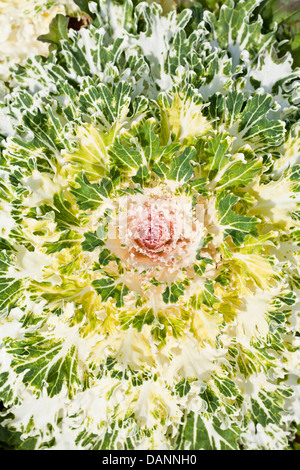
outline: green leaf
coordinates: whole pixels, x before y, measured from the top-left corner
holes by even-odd
[[[206,278],[202,293],[201,298],[203,303],[208,306],[211,307],[216,303],[220,301],[214,292],[214,284],[212,280]]]
[[[160,157],[162,150],[159,137],[155,129],[157,125],[156,119],[152,118],[139,123],[131,130],[133,137],[137,139],[141,148],[143,151],[146,161],[150,163],[156,160],[159,155]],[[168,148],[165,145],[164,149]]]
[[[187,147],[181,154],[174,157],[171,161],[170,167],[160,160],[156,162],[153,167],[153,171],[162,179],[169,179],[174,180],[181,184],[188,182],[191,178],[194,172],[193,168],[191,164],[196,155],[196,149],[192,147]]]
[[[175,283],[171,283],[171,285],[166,287],[166,288],[162,295],[163,299],[165,303],[176,303],[183,294],[184,294],[185,290],[185,282],[173,282]]]
[[[72,247],[77,245],[81,242],[82,238],[83,237],[76,232],[68,229],[62,232],[58,240],[54,242],[48,242],[44,243],[44,247],[46,248],[46,253],[49,254],[53,253],[58,252],[66,248],[72,248]]]
[[[193,265],[193,268],[196,274],[200,276],[203,276],[207,267],[207,265],[212,265],[213,263],[212,259],[208,258],[204,258],[198,255],[197,254],[196,259],[200,261]]]
[[[234,161],[227,165],[224,172],[223,171],[218,179],[216,189],[234,188],[240,186],[245,186],[250,183],[254,179],[256,175],[264,169],[262,159],[258,159],[250,162],[239,161]]]
[[[53,198],[54,212],[55,216],[55,220],[58,224],[58,228],[68,228],[72,226],[80,226],[80,222],[73,210],[71,202],[66,199],[63,191],[59,192],[61,193],[56,193]]]
[[[272,30],[262,35],[262,21],[259,17],[256,21],[251,18],[254,9],[258,6],[256,0],[246,0],[242,2],[227,1],[219,10],[218,15],[214,15],[214,13],[209,13],[206,18],[212,30],[214,39],[219,43],[221,49],[228,50],[232,57],[233,65],[233,70],[240,61],[240,49],[244,49],[248,50],[252,57],[256,57],[260,50],[264,50],[273,38],[273,34]]]
[[[24,438],[23,432],[14,430],[7,427],[1,425],[1,420],[0,423],[0,446],[1,450],[35,450],[38,441],[38,437],[30,437]]]
[[[103,246],[103,240],[98,236],[97,231],[93,232],[86,232],[84,235],[85,240],[82,243],[82,248],[84,251],[88,251],[90,252],[94,250],[97,247]]]
[[[102,178],[101,183],[90,183],[90,182],[83,171],[75,178],[76,187],[73,186],[70,192],[76,197],[77,203],[81,210],[85,210],[89,209],[94,210],[98,208],[102,204],[104,199],[109,196],[112,189],[112,181],[106,178]]]
[[[195,148],[188,147],[179,155],[172,159],[170,171],[168,175],[169,179],[174,180],[180,183],[183,183],[189,180],[193,174],[194,171],[191,165],[192,160],[196,157],[196,152]]]
[[[135,328],[140,332],[142,331],[143,327],[145,324],[150,325],[154,323],[155,317],[152,308],[144,308],[146,309],[141,309],[141,310],[134,314],[126,312],[122,312],[122,313],[119,318],[120,321],[122,325],[122,328],[127,329],[131,325]]]
[[[87,13],[88,14],[93,18],[97,17],[96,16],[95,14],[90,11],[89,6],[90,0],[74,0],[74,3],[79,6],[80,10]]]
[[[105,248],[103,250],[103,247],[100,251],[99,256],[99,266],[102,267],[107,266],[111,261],[115,261],[116,262],[118,266],[120,271],[124,270],[123,269],[120,262],[120,259],[112,253],[111,252],[111,251]]]
[[[207,406],[207,411],[210,413],[215,413],[220,406],[220,401],[218,397],[215,392],[210,388],[212,387],[207,387],[205,391],[204,392],[200,394],[200,396],[205,402]]]
[[[0,237],[0,249],[1,251],[5,250],[7,252],[15,251],[15,249],[11,243],[6,239],[2,237]]]
[[[239,393],[236,385],[233,380],[227,377],[221,377],[215,376],[214,378],[214,382],[216,386],[220,392],[224,397],[230,398],[232,399],[237,397],[238,393]]]
[[[14,341],[10,340],[7,346],[10,354],[13,356],[12,367],[17,374],[22,374],[22,380],[24,384],[29,385],[39,391],[42,389],[44,384],[46,384],[48,396],[52,397],[60,393],[64,384],[66,384],[70,398],[80,382],[77,372],[77,353],[74,345],[70,346],[66,351],[63,347],[63,341],[45,336],[38,332],[33,333],[26,333],[24,339]]]
[[[7,271],[11,263],[10,257],[5,253],[0,251],[0,312],[5,309],[9,310],[15,306],[17,301],[24,289],[22,280],[13,278],[7,275]]]
[[[129,289],[123,283],[119,283],[115,280],[111,278],[103,278],[92,281],[92,285],[96,291],[101,297],[103,302],[106,302],[110,297],[115,301],[118,308],[123,306],[124,302],[123,297],[129,293]]]
[[[271,392],[261,391],[256,398],[252,397],[251,400],[251,407],[250,411],[253,421],[260,424],[265,427],[269,424],[279,425],[281,419],[281,415],[284,410],[284,401],[282,397],[276,392]]]
[[[216,416],[209,418],[204,414],[197,414],[192,411],[187,414],[186,415],[184,423],[181,425],[177,442],[177,450],[183,449],[196,450],[239,450],[238,440],[240,432],[238,426],[234,423],[230,426],[227,425],[225,429],[223,428],[222,423]]]
[[[253,142],[256,148],[265,149],[274,146],[278,146],[283,143],[284,135],[284,123],[280,121],[268,119],[267,115],[273,107],[273,99],[271,95],[265,94],[260,94],[256,93],[248,99],[245,108],[240,116],[238,130],[243,140]]]
[[[116,422],[114,422],[109,426],[109,430],[106,430],[103,437],[98,434],[89,432],[84,430],[80,432],[76,438],[76,445],[80,445],[81,447],[85,447],[91,450],[110,450],[114,448],[114,444],[118,436],[119,432],[118,426]]]
[[[233,209],[233,208],[238,201],[239,197],[225,191],[220,193],[217,197],[216,208],[218,212],[219,216],[219,222],[223,227],[225,236],[231,236],[233,241],[237,246],[242,244],[246,236],[250,234],[254,235],[258,235],[257,226],[260,221],[256,218],[237,214]]]
[[[143,157],[139,149],[133,148],[130,146],[125,144],[121,144],[117,139],[109,150],[109,154],[112,158],[116,166],[124,171],[129,173],[135,175],[140,166],[144,163],[143,161]]]
[[[69,21],[68,17],[61,14],[57,14],[51,22],[49,28],[49,33],[39,36],[38,40],[49,43],[59,46],[61,40],[68,40],[68,25]]]
[[[8,404],[12,401],[13,397],[13,391],[11,386],[9,383],[9,373],[10,372],[7,371],[0,373],[0,391],[1,401],[4,405]]]
[[[153,171],[158,175],[160,179],[165,180],[166,180],[169,178],[169,174],[170,170],[167,165],[160,161],[157,161],[153,166]]]
[[[206,177],[202,177],[204,178],[198,178],[190,180],[187,183],[187,187],[191,188],[194,192],[204,195],[207,195],[207,191],[206,187],[208,183],[208,181]]]
[[[184,330],[186,317],[184,318],[183,319],[184,315],[181,317],[177,315],[170,312],[169,311],[167,315],[159,314],[157,320],[158,321],[157,326],[160,324],[160,328],[162,328],[166,327],[167,331],[171,329],[172,334],[174,338],[179,338],[182,334]],[[153,332],[151,329],[151,333],[153,334]]]
[[[103,131],[93,124],[77,125],[73,133],[75,142],[69,152],[63,152],[64,160],[71,163],[74,168],[73,171],[76,175],[83,171],[88,180],[98,181],[102,177],[107,175],[109,162],[108,149],[111,143],[113,136],[108,133]]]
[[[181,381],[176,384],[175,389],[177,393],[178,393],[180,397],[186,396],[189,392],[191,388],[189,383],[187,379],[183,378]]]
[[[209,138],[207,143],[206,158],[209,163],[207,164],[208,168],[208,176],[210,179],[212,174],[214,175],[224,167],[230,160],[230,154],[229,149],[231,144],[231,140],[229,136],[221,132],[219,135],[212,137],[214,138]]]
[[[238,119],[241,111],[244,105],[244,94],[236,91],[233,91],[228,93],[226,100],[226,105],[228,116],[229,126],[232,126]]]
[[[138,184],[142,187],[144,187],[146,183],[150,180],[150,173],[147,168],[147,167],[143,165],[138,170],[136,174],[132,177],[132,181],[136,184]]]
[[[93,80],[87,78],[85,85],[79,96],[79,103],[81,111],[89,116],[92,115],[96,117],[98,121],[102,124],[107,131],[110,131],[110,127],[117,122],[122,122],[127,116],[131,99],[130,95],[132,92],[132,87],[127,83],[123,81],[118,83],[112,91],[105,83],[99,83],[96,87]]]
[[[259,366],[257,358],[254,352],[240,346],[239,348],[239,352],[237,358],[237,364],[240,371],[245,377],[248,377],[255,373],[259,370]]]
[[[223,123],[225,132],[216,137],[216,142],[213,138],[208,146],[217,147],[219,141],[226,143],[224,137],[228,134],[232,142],[231,149],[231,153],[242,151],[245,146],[249,146],[259,154],[263,155],[266,151],[279,146],[284,142],[285,125],[283,121],[272,118],[272,112],[275,108],[274,101],[274,97],[267,93],[255,93],[246,100],[244,93],[235,91],[229,91],[227,97],[218,92],[211,96],[210,101],[210,106],[207,111],[211,119],[215,120],[215,127],[218,132],[220,131],[220,123]],[[214,152],[209,149],[209,153],[214,155]],[[226,163],[223,160],[222,164]]]

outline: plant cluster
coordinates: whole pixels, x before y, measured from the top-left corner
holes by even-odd
[[[0,420],[0,443],[18,449],[268,449],[289,449],[300,420],[299,295],[300,280],[299,263],[299,73],[289,52],[281,56],[275,28],[265,31],[257,0],[227,1],[214,12],[195,3],[165,12],[159,3],[103,0],[75,2],[91,19],[91,24],[79,30],[68,30],[64,16],[58,14],[44,40],[52,44],[49,57],[32,56],[12,72],[12,85],[5,95],[0,108],[1,155],[0,190],[0,398],[3,404]]]

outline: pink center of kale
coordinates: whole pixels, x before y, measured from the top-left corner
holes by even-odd
[[[142,248],[146,250],[153,251],[157,252],[172,241],[173,230],[172,223],[166,220],[163,215],[156,211],[152,211],[149,207],[146,216],[143,222],[138,225],[135,233],[134,238],[137,244]]]

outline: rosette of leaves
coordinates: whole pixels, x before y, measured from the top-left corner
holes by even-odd
[[[189,8],[164,14],[158,4],[106,1],[102,2],[78,2],[94,21],[86,28],[64,32],[47,60],[37,55],[14,72],[14,88],[1,107],[1,203],[0,304],[1,308],[0,397],[3,404],[0,425],[0,442],[9,449],[288,449],[299,424],[299,252],[299,134],[297,92],[299,85],[299,70],[294,67],[290,54],[278,59],[274,31],[262,33],[262,19],[251,17],[258,1],[226,2],[218,13]]]

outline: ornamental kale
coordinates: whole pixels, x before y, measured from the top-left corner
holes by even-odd
[[[267,30],[259,13],[260,0],[227,1],[214,11],[192,2],[167,9],[154,2],[103,0],[76,2],[92,20],[86,28],[68,30],[64,17],[58,14],[43,40],[51,43],[49,57],[32,56],[15,68],[0,109],[1,154],[0,191],[0,341],[0,398],[3,404],[0,421],[0,443],[8,449],[231,449],[288,449],[300,423],[299,298],[299,215],[299,107],[300,75],[289,52],[281,56],[275,28]]]

